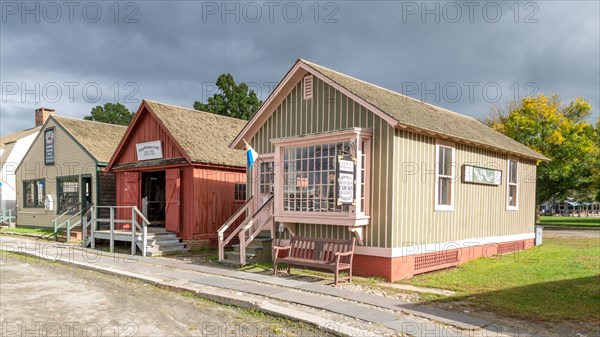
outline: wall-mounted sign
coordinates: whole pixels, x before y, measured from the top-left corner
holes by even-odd
[[[474,183],[492,185],[500,185],[501,181],[501,171],[497,170],[480,167],[468,165],[463,165],[463,181],[469,183]]]
[[[162,146],[161,141],[154,141],[150,142],[136,144],[137,156],[138,161],[144,160],[157,159],[162,159],[163,157]]]
[[[355,165],[353,159],[340,157],[338,160],[337,175],[338,173],[337,182],[337,205],[350,205],[355,204]]]
[[[49,128],[44,131],[44,159],[45,165],[50,165],[54,164],[55,160],[55,129],[53,128]]]

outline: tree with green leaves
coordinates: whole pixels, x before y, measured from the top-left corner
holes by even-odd
[[[262,100],[259,100],[254,90],[249,89],[248,85],[243,82],[237,84],[231,74],[221,74],[218,78],[216,84],[220,92],[219,92],[208,98],[206,103],[197,101],[193,105],[194,109],[202,111],[210,112],[222,115],[241,119],[248,120],[256,113],[262,104]]]
[[[88,120],[112,124],[128,126],[131,122],[134,116],[134,113],[130,112],[125,106],[119,103],[107,103],[102,106],[97,106],[92,109],[90,115],[83,118],[86,120]]]
[[[548,200],[575,197],[582,201],[590,201],[595,198],[600,188],[599,184],[600,170],[600,122],[595,126],[587,121],[592,112],[592,107],[589,102],[582,98],[577,98],[567,104],[561,103],[559,96],[540,94],[534,97],[527,97],[518,102],[510,102],[505,110],[497,109],[484,121],[487,125],[550,158],[551,162],[541,162],[538,167],[537,176],[537,200],[538,204]]]

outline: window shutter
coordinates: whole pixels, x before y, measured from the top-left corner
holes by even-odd
[[[313,76],[311,75],[309,75],[304,77],[304,85],[303,98],[306,100],[312,99],[313,95]]]

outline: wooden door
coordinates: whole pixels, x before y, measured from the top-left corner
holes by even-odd
[[[170,169],[166,170],[165,209],[165,230],[173,232],[179,232],[180,224],[180,211],[181,207],[180,202],[180,173],[179,169]]]
[[[117,201],[119,206],[135,206],[139,207],[140,201],[140,176],[139,172],[123,172],[121,176],[122,177],[121,184],[117,184],[118,195],[121,199]],[[117,210],[116,215],[117,219],[126,220],[131,220],[131,210],[121,208]],[[115,227],[119,228],[131,228],[131,224],[127,223],[128,224],[120,224]],[[109,218],[109,215],[105,213],[105,218]],[[104,211],[109,212],[106,209]]]

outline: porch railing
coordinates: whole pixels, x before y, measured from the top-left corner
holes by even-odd
[[[246,264],[246,249],[258,233],[269,226],[273,227],[273,195],[269,200],[259,208],[257,212],[253,213],[251,207],[253,199],[248,200],[238,211],[237,210],[217,232],[218,236],[219,261],[225,260],[225,247],[231,240],[237,236],[240,242],[240,264]],[[224,240],[224,234],[235,222],[239,220],[242,215],[246,215],[244,219]],[[267,219],[261,222],[260,219]]]
[[[7,223],[10,225],[15,222],[16,222],[16,210],[10,209],[5,210],[3,209],[0,214],[0,223]],[[13,220],[14,218],[14,222]]]
[[[81,209],[74,214],[69,214],[75,209],[79,209],[81,204],[76,204],[78,205],[73,206],[53,220],[52,220],[54,232],[54,240],[57,242],[58,232],[62,227],[66,228],[66,241],[69,242],[70,240],[70,231],[75,227],[81,224],[81,214],[85,210]],[[62,218],[69,216],[66,220],[61,220]]]
[[[148,230],[149,221],[136,206],[92,206],[89,212],[83,216],[83,243],[85,248],[89,244],[92,249],[95,249],[95,240],[100,232],[107,232],[98,228],[99,223],[108,223],[109,242],[110,252],[114,252],[114,248],[115,236],[130,235],[126,241],[131,241],[131,254],[136,255],[138,244],[142,251],[142,256],[146,256],[147,252]],[[120,230],[116,228],[117,224],[131,224],[131,232]],[[108,210],[109,218],[99,218],[99,210]],[[119,219],[116,212],[120,209],[124,210],[122,214],[127,214],[125,219]]]
[[[240,208],[221,226],[217,232],[218,236],[218,247],[219,261],[224,260],[224,251],[225,247],[239,232],[246,223],[251,219],[245,214],[251,212],[251,207],[253,203],[253,198],[251,198]],[[246,215],[244,221],[231,232],[225,240],[224,238],[224,234],[242,215]]]

